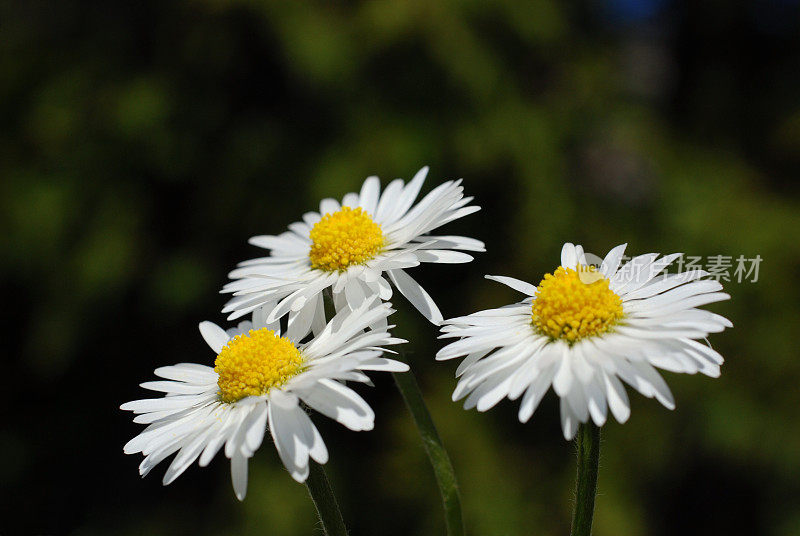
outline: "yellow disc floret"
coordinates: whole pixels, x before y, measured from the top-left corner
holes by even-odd
[[[586,272],[593,272],[592,275],[601,275],[592,267],[580,266],[580,272],[569,268],[560,267],[552,274],[546,274],[538,286],[536,296],[532,304],[532,323],[539,332],[553,339],[561,339],[571,344],[580,339],[609,331],[623,316],[622,299],[609,288],[609,280],[604,277],[586,277]]]
[[[342,271],[353,265],[363,264],[375,256],[383,248],[385,241],[380,225],[374,222],[370,216],[359,207],[354,209],[346,206],[334,213],[325,215],[310,231],[310,238],[312,242],[309,255],[313,268],[328,271]]]
[[[270,389],[281,385],[303,370],[303,356],[289,339],[276,336],[272,330],[263,329],[251,330],[246,334],[237,335],[224,346],[216,358],[214,370],[219,376],[218,383],[220,400],[231,404],[246,397],[264,394]]]

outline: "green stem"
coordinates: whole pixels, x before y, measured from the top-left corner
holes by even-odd
[[[590,422],[586,424],[581,424],[577,433],[577,468],[576,501],[571,534],[573,536],[590,536],[591,532],[598,476],[600,441],[600,428]]]
[[[396,384],[414,421],[433,469],[442,499],[448,536],[461,536],[465,534],[458,486],[452,464],[439,436],[432,418],[426,406],[418,384],[412,372],[408,371],[403,373],[392,373]]]
[[[347,531],[335,497],[332,490],[324,469],[322,465],[310,460],[310,471],[305,483],[317,511],[326,536],[347,536]]]

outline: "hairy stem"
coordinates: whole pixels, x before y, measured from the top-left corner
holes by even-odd
[[[432,418],[426,406],[418,384],[412,372],[393,373],[396,384],[414,421],[433,469],[442,499],[448,536],[461,536],[465,534],[458,486],[452,464],[439,436]]]
[[[598,476],[600,441],[600,428],[589,422],[580,425],[577,435],[577,468],[576,501],[571,533],[572,536],[590,536],[591,534]]]
[[[310,467],[309,475],[305,483],[317,511],[326,536],[347,536],[347,531],[335,497],[325,472],[323,466],[313,461],[309,461]]]

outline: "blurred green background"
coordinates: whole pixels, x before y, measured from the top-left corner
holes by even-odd
[[[224,458],[205,469],[192,468],[169,488],[160,486],[161,469],[142,481],[137,474],[138,457],[122,455],[122,445],[140,429],[117,406],[145,394],[138,386],[158,365],[214,359],[195,328],[202,319],[222,321],[220,288],[235,262],[261,254],[245,242],[250,235],[278,233],[321,199],[357,189],[368,174],[409,179],[422,164],[432,166],[427,187],[458,176],[484,210],[444,230],[483,239],[489,250],[470,265],[433,266],[413,272],[450,317],[508,303],[520,297],[481,276],[489,272],[535,281],[557,266],[563,241],[579,242],[596,255],[626,241],[632,254],[654,252],[763,257],[758,283],[724,283],[734,299],[711,308],[731,318],[736,327],[710,340],[728,358],[720,379],[664,373],[678,400],[674,413],[634,393],[631,421],[605,425],[595,532],[599,536],[726,534],[800,535],[800,422],[798,418],[800,227],[800,11],[795,0],[740,2],[674,0],[313,2],[251,1],[33,2],[0,1],[0,266],[4,302],[3,419],[0,432],[0,534],[305,535],[321,533],[304,488],[290,479],[269,444],[253,460],[248,498],[241,504],[234,499]],[[416,370],[460,478],[469,533],[478,536],[567,534],[574,478],[574,446],[561,437],[555,396],[551,394],[526,426],[516,422],[516,403],[504,402],[488,413],[466,412],[450,401],[456,363],[435,364],[436,330],[398,299],[397,335],[412,339],[404,354]],[[353,535],[438,535],[444,528],[437,492],[424,453],[390,379],[378,377],[375,388],[360,391],[377,409],[376,431],[358,434],[315,416],[332,454],[327,467]]]

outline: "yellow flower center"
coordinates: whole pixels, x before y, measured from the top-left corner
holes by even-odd
[[[262,328],[257,330],[251,330],[246,334],[237,335],[224,346],[216,358],[214,370],[219,376],[218,382],[220,399],[224,402],[233,403],[246,397],[265,394],[270,389],[281,385],[295,375],[302,371],[303,358],[299,350],[288,339],[276,336],[272,330]]]
[[[384,237],[380,225],[376,224],[368,214],[362,211],[361,207],[354,209],[345,206],[335,213],[327,214],[318,222],[314,226],[310,232],[312,243],[309,254],[312,266],[314,268],[326,271],[342,271],[353,265],[364,264],[380,252],[385,243]]]
[[[609,280],[601,275],[592,267],[581,266],[578,271],[560,266],[553,274],[546,274],[538,286],[536,295],[532,304],[532,323],[539,332],[553,339],[562,339],[571,344],[580,339],[600,334],[610,330],[623,316],[622,299],[609,288]]]

